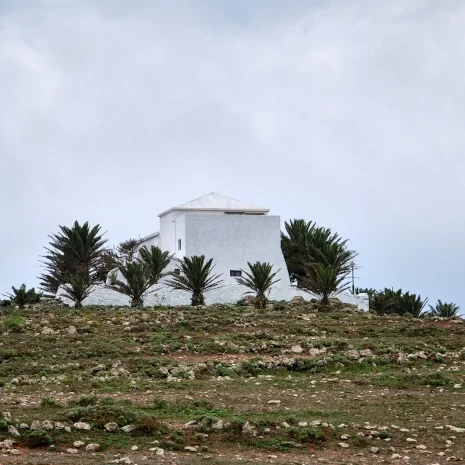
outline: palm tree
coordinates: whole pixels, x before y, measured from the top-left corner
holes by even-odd
[[[127,258],[120,260],[117,267],[124,280],[118,280],[118,273],[110,277],[110,283],[109,288],[128,296],[131,298],[131,306],[136,307],[142,307],[144,299],[148,290],[153,286],[164,276],[163,271],[169,263],[172,258],[168,251],[163,251],[159,248],[154,246],[149,250],[144,246],[139,250],[141,257],[133,261],[127,261]]]
[[[166,284],[176,290],[183,290],[191,293],[191,306],[204,305],[205,301],[204,297],[204,293],[210,290],[217,288],[223,281],[219,279],[222,274],[212,274],[214,266],[213,259],[205,261],[205,255],[198,256],[186,257],[182,260],[178,259],[176,260],[180,268],[180,275],[173,274],[171,280]]]
[[[42,296],[42,293],[36,293],[34,288],[27,290],[25,284],[23,284],[18,288],[12,287],[12,293],[7,293],[5,297],[8,297],[12,303],[16,304],[21,310],[28,304],[33,304],[39,302]]]
[[[412,294],[408,292],[403,293],[402,289],[395,290],[386,287],[384,290],[376,292],[370,296],[370,309],[380,315],[391,314],[395,313],[401,315],[409,314],[418,318],[423,311],[427,303],[428,299],[422,299],[420,295]]]
[[[350,284],[347,280],[348,273],[342,274],[338,266],[316,263],[310,264],[305,265],[305,277],[302,278],[301,284],[304,289],[309,292],[320,298],[321,311],[325,311],[328,309],[329,299],[349,289],[350,288]]]
[[[64,296],[68,298],[73,301],[76,309],[82,308],[82,303],[84,299],[88,297],[92,291],[92,287],[93,281],[92,279],[88,281],[79,276],[74,276],[69,278],[69,283],[64,284],[62,288]]]
[[[281,246],[291,279],[297,281],[297,285],[301,287],[302,282],[307,276],[306,274],[310,264],[321,264],[333,267],[333,271],[337,269],[340,276],[344,276],[350,272],[351,268],[351,263],[357,255],[355,252],[347,249],[347,240],[343,240],[337,233],[333,233],[329,228],[321,227],[317,227],[315,223],[306,221],[302,219],[299,219],[284,223],[287,234],[281,233]]]
[[[241,277],[235,279],[241,285],[248,287],[251,291],[245,294],[256,293],[255,303],[255,307],[259,309],[265,309],[267,303],[266,292],[269,291],[274,284],[280,281],[280,279],[274,279],[280,270],[276,272],[272,273],[273,266],[268,263],[262,263],[257,261],[256,263],[252,264],[248,261],[249,272],[241,270],[245,275],[245,278]]]
[[[144,298],[147,292],[154,283],[151,277],[151,273],[147,265],[139,261],[134,262],[120,263],[118,266],[118,270],[124,279],[124,281],[120,280],[115,277],[112,279],[109,288],[130,297],[132,307],[142,307],[143,305]]]
[[[434,307],[430,305],[430,314],[433,316],[448,318],[458,315],[460,311],[460,307],[454,303],[450,303],[444,302],[444,303],[439,299]]]
[[[403,315],[409,314],[415,317],[419,317],[426,305],[429,299],[422,299],[420,295],[412,294],[408,292],[404,293],[400,290],[400,296],[396,299],[394,312]]]
[[[150,270],[151,277],[153,284],[157,283],[159,279],[163,277],[163,270],[167,267],[170,262],[172,258],[168,251],[163,251],[159,248],[152,245],[149,251],[144,245],[139,251],[140,255],[140,259]]]
[[[380,292],[376,291],[370,294],[369,295],[369,309],[379,315],[384,315],[394,313],[397,300],[401,297],[401,291],[396,292],[390,289],[386,289]]]
[[[92,276],[94,276],[100,265],[102,255],[106,241],[100,232],[101,230],[100,224],[90,228],[88,221],[81,225],[76,221],[72,227],[60,226],[60,232],[49,236],[51,240],[46,250],[43,263],[46,272],[40,276],[41,281],[40,286],[46,291],[55,294],[60,286],[69,282],[71,277],[81,277],[85,282],[90,282]]]

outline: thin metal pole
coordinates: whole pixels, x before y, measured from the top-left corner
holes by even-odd
[[[351,262],[351,266],[352,276],[352,293],[354,296],[355,292],[354,277],[354,266],[355,266],[354,262]]]

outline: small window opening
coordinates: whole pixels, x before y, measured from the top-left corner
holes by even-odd
[[[241,277],[242,275],[242,274],[241,270],[230,270],[230,276],[233,277]]]
[[[180,275],[181,270],[179,269],[174,269],[174,274],[176,275]]]
[[[181,250],[182,244],[181,239],[178,239],[178,250]]]

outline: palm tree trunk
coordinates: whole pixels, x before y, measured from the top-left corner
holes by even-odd
[[[204,305],[205,302],[203,293],[199,292],[201,293],[193,293],[192,296],[191,301],[191,305],[194,306]]]
[[[264,294],[257,294],[255,301],[255,307],[258,309],[266,309],[267,300]]]

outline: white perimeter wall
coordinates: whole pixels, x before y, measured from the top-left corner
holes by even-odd
[[[149,307],[164,305],[169,305],[173,306],[182,305],[190,305],[190,295],[184,292],[171,289],[161,282],[159,284],[150,289],[144,301],[144,306]],[[97,285],[91,295],[82,304],[87,305],[126,306],[130,305],[129,297],[107,288],[103,285]],[[205,294],[206,304],[210,305],[216,303],[231,304],[235,303],[243,297],[244,290],[239,285],[223,285],[222,287]],[[305,300],[309,300],[315,296],[291,286],[287,288],[280,287],[279,292],[276,291],[272,292],[272,297],[276,300],[290,301],[294,296],[302,296]],[[360,310],[369,311],[368,298],[366,294],[355,295],[347,294],[341,294],[336,297],[346,303],[356,305]],[[60,287],[56,297],[60,299],[67,304],[72,305],[72,301],[63,296],[62,290]]]
[[[163,250],[168,250],[179,258],[184,256],[201,255],[214,259],[216,273],[222,273],[223,285],[205,295],[207,304],[220,303],[235,303],[243,297],[246,289],[236,283],[235,279],[229,276],[231,269],[247,269],[247,261],[254,262],[258,261],[271,263],[276,271],[280,269],[278,276],[280,280],[273,288],[269,298],[273,300],[290,300],[295,296],[302,296],[309,301],[313,296],[291,285],[280,245],[280,220],[279,216],[255,215],[233,215],[205,213],[190,213],[174,211],[161,217],[160,231],[161,241],[160,245]],[[166,277],[150,290],[144,302],[146,306],[165,305],[190,305],[190,297],[188,293],[173,290],[165,285]],[[103,286],[96,286],[93,293],[84,301],[84,305],[113,305],[122,306],[129,305],[129,298]],[[367,295],[354,296],[350,294],[338,295],[341,301],[352,304],[363,310],[368,310],[368,299]],[[182,251],[175,251],[175,237],[182,240]],[[65,303],[69,303],[60,290],[57,294]],[[166,271],[170,271],[177,266],[172,262]],[[172,220],[176,220],[176,237],[174,233],[174,224]]]

